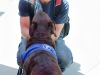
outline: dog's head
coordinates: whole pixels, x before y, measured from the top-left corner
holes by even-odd
[[[37,43],[44,43],[48,44],[55,48],[55,43],[51,37],[52,33],[56,38],[56,31],[55,22],[50,19],[48,15],[44,12],[42,11],[38,11],[34,16],[32,20],[31,24],[29,28],[29,34],[31,38],[27,41],[27,43],[26,48],[27,48],[31,45]]]
[[[46,13],[42,11],[38,11],[40,12],[37,12],[35,16],[34,16],[30,26],[29,31],[30,37],[36,36],[41,37],[45,36],[49,36],[50,37],[53,33],[56,38],[56,34],[55,31],[56,29],[54,21],[52,21]]]

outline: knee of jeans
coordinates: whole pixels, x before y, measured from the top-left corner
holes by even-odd
[[[17,63],[20,67],[20,57],[17,53]]]
[[[63,58],[61,59],[63,60],[59,60],[62,62],[58,62],[61,68],[66,68],[70,66],[73,62],[73,58],[67,57]]]
[[[17,61],[17,65],[20,66],[20,63],[18,59]]]
[[[26,39],[21,39],[21,41],[18,47],[17,56],[17,63],[20,67],[20,60],[21,54],[25,52],[26,44]]]

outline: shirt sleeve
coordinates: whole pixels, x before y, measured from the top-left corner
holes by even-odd
[[[67,1],[65,0],[63,0],[62,4],[61,5],[61,9],[57,16],[55,20],[55,23],[58,24],[66,23],[68,19],[68,17],[69,5]]]
[[[21,16],[29,16],[28,5],[27,1],[23,0],[19,0],[19,7],[18,5],[19,13],[17,13]]]

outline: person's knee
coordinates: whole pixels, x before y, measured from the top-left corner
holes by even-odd
[[[68,57],[63,58],[62,63],[63,68],[66,68],[70,66],[73,62],[73,58],[68,56]]]
[[[73,62],[73,57],[71,57],[67,56],[69,57],[64,57],[60,60],[59,64],[61,68],[66,68],[70,66]]]
[[[21,66],[20,65],[20,56],[18,52],[17,53],[17,65]]]
[[[26,46],[26,39],[21,39],[21,41],[18,47],[17,56],[17,63],[20,67],[20,60],[21,54],[25,52]]]
[[[58,62],[62,72],[64,72],[66,69],[67,68],[73,63],[73,58],[68,57],[64,57],[66,58],[63,58]]]
[[[71,50],[66,46],[64,40],[60,39],[59,38],[56,42],[56,52],[58,59],[58,63],[61,69],[63,69],[63,70],[68,67],[73,63],[73,58]]]

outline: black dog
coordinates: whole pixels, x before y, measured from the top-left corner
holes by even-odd
[[[53,33],[56,38],[55,29],[56,31],[55,24],[50,18],[49,18],[47,14],[41,11],[39,11],[33,18],[32,22],[29,29],[29,33],[31,38],[27,41],[26,49],[27,49],[25,53],[23,54],[21,58],[21,62],[23,70],[24,75],[62,75],[60,68],[58,64],[56,55],[55,50],[55,44],[51,37],[51,36]]]

